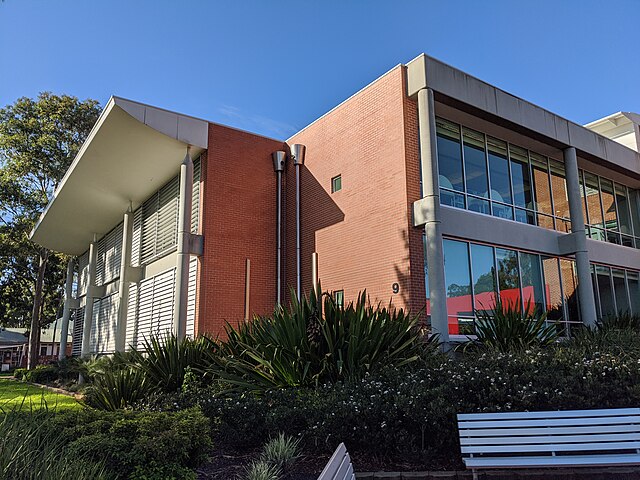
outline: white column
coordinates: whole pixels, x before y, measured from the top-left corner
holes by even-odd
[[[444,269],[444,261],[440,211],[438,162],[437,157],[435,116],[433,91],[429,89],[423,89],[418,92],[419,136],[423,194],[423,201],[427,203],[425,228],[426,238],[426,257],[429,270],[429,282],[432,332],[438,335],[444,349],[448,350],[449,338]]]
[[[568,147],[563,152],[567,184],[567,190],[570,210],[571,228],[575,241],[575,253],[578,282],[578,301],[582,321],[589,327],[595,327],[597,320],[596,307],[592,284],[583,213],[582,210],[584,201],[580,192],[579,174],[575,147]]]
[[[87,289],[85,299],[85,306],[82,341],[81,354],[82,357],[88,356],[90,352],[90,338],[93,319],[93,310],[94,298],[96,287],[96,271],[98,247],[96,235],[94,235],[94,240],[90,245],[89,256]]]
[[[186,324],[188,297],[191,228],[192,197],[193,183],[193,161],[188,151],[181,165],[180,172],[180,190],[178,220],[178,235],[176,281],[174,303],[173,332],[180,340],[186,336]]]
[[[129,210],[124,215],[121,259],[118,298],[119,296],[115,346],[116,351],[123,352],[126,347],[126,335],[129,293],[129,269],[131,262],[132,247],[133,227],[133,213]]]
[[[70,319],[72,298],[73,278],[75,262],[75,258],[72,258],[68,261],[65,284],[65,295],[61,328],[60,345],[58,356],[59,360],[63,360],[65,358],[68,334],[68,328]]]

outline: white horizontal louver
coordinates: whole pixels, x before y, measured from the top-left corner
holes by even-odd
[[[139,283],[137,299],[137,314],[135,322],[128,323],[129,328],[134,323],[133,333],[131,337],[131,344],[142,350],[144,346],[144,341],[152,336],[162,335],[172,331],[174,299],[175,283],[175,267],[154,277],[148,278]]]
[[[177,242],[179,182],[179,177],[175,177],[146,201],[142,205],[141,236],[140,261],[143,265],[156,257],[167,252],[176,246]]]
[[[133,266],[140,266],[140,255],[142,228],[142,209],[140,206],[133,214],[133,222],[132,241],[131,264]]]
[[[187,336],[192,338],[194,337],[196,305],[197,267],[198,260],[195,256],[190,259],[189,270],[188,295],[187,300],[186,332]]]
[[[94,301],[93,318],[90,341],[90,351],[94,354],[114,353],[115,349],[115,340],[117,323],[118,297],[117,292],[111,295]]]
[[[79,356],[81,353],[84,316],[85,307],[80,307],[78,308],[72,309],[71,313],[73,321],[72,340],[72,356]]]
[[[89,271],[88,265],[89,261],[89,252],[87,251],[78,258],[78,268],[77,287],[76,298],[86,295],[88,281]]]
[[[201,176],[201,158],[199,157],[194,161],[193,178],[192,203],[191,228],[191,232],[197,235],[199,228],[200,200]]]
[[[122,249],[123,224],[121,223],[106,235],[98,242],[98,252],[96,270],[96,284],[101,285],[106,284],[114,280],[119,276]]]

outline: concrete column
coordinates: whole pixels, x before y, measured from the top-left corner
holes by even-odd
[[[71,258],[68,262],[67,267],[65,285],[65,296],[63,308],[63,314],[61,328],[60,346],[58,354],[59,360],[64,360],[67,346],[68,330],[71,311],[74,269],[75,263],[75,258]]]
[[[581,195],[576,151],[575,147],[568,147],[563,152],[566,176],[572,235],[575,241],[575,254],[578,283],[578,297],[580,312],[583,323],[590,327],[595,327],[597,319],[595,300],[592,285],[591,275],[582,208],[584,200]]]
[[[432,332],[439,335],[444,350],[448,349],[449,339],[446,297],[446,287],[444,271],[444,261],[440,214],[439,186],[436,141],[436,129],[433,91],[429,89],[423,89],[418,92],[419,135],[423,194],[423,201],[427,204],[425,229],[426,235],[426,254],[429,271],[429,280]]]
[[[125,351],[126,345],[126,335],[128,308],[129,290],[129,268],[131,263],[133,228],[133,214],[130,210],[124,214],[123,225],[123,233],[119,285],[118,298],[119,298],[115,345],[116,351],[121,352]]]
[[[193,183],[193,161],[188,151],[181,165],[180,172],[180,190],[178,220],[178,235],[176,281],[174,303],[173,328],[173,332],[181,341],[186,335],[186,323],[188,296],[191,228],[192,197]]]
[[[98,245],[96,235],[94,235],[94,240],[90,245],[89,254],[87,290],[85,297],[85,306],[81,354],[82,357],[88,356],[90,352],[90,338],[93,319],[93,310],[94,298],[96,287],[96,272]]]

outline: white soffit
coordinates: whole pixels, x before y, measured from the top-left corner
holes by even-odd
[[[191,145],[191,154],[193,158],[207,148],[208,132],[208,122],[112,96],[79,152],[31,234],[33,241],[49,249],[73,255],[83,254],[95,234],[102,236],[119,223],[130,204],[135,209],[155,191],[170,179],[179,173],[179,167],[185,155],[187,146]]]

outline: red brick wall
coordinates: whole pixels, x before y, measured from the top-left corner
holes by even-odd
[[[311,255],[315,250],[319,256],[319,274],[323,290],[344,290],[346,302],[353,300],[358,292],[366,288],[372,300],[418,310],[424,305],[424,292],[422,238],[419,230],[411,228],[411,203],[419,197],[419,172],[416,104],[405,97],[405,67],[397,67],[289,140],[287,144],[301,143],[307,146],[305,165],[302,169],[302,289],[308,292],[311,287]],[[295,288],[295,168],[289,163],[286,178],[286,282]],[[342,177],[342,191],[331,194],[331,179],[339,173]],[[401,286],[398,294],[393,294],[392,285],[397,282]]]
[[[283,149],[283,143],[219,125],[209,124],[209,149],[203,163],[203,191],[201,232],[204,236],[204,253],[201,259],[199,273],[198,315],[196,321],[196,334],[205,333],[212,335],[222,334],[225,321],[236,324],[244,318],[245,258],[251,259],[251,280],[250,309],[252,314],[266,314],[272,312],[275,303],[276,265],[276,176],[271,158],[271,152]]]

